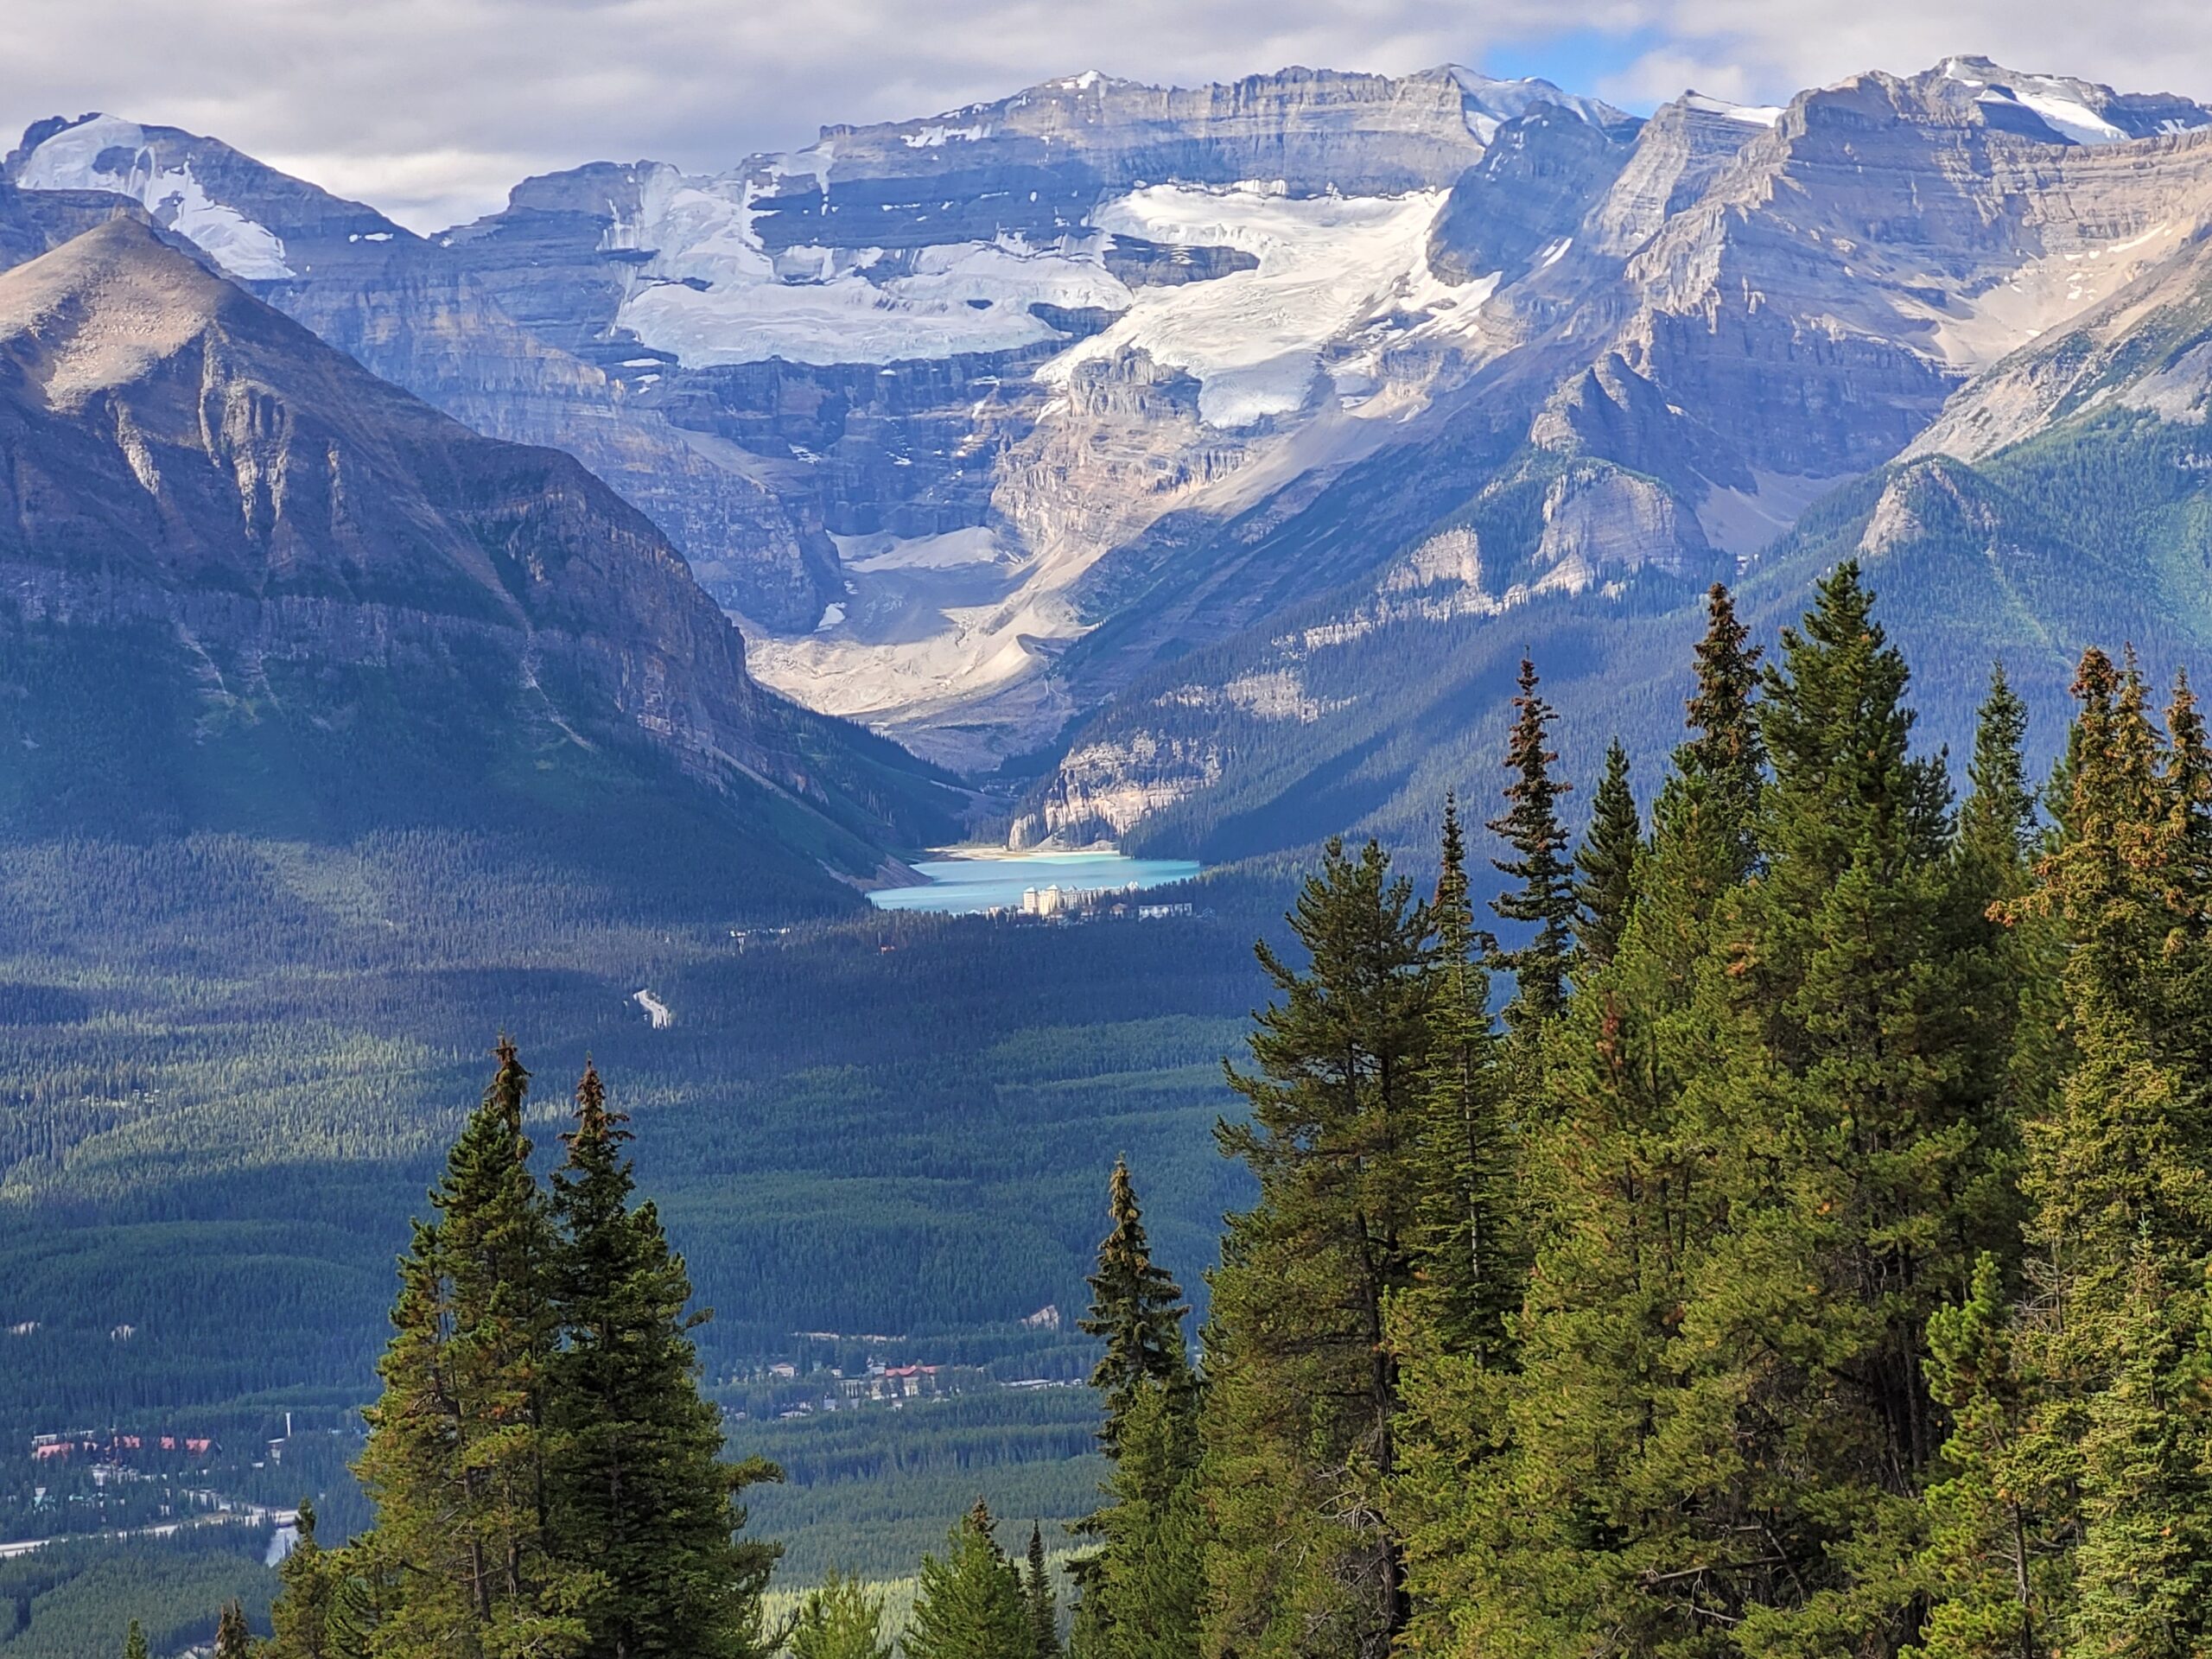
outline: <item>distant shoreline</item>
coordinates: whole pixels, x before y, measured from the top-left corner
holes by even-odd
[[[1117,843],[1102,842],[1081,849],[1040,849],[1016,850],[1000,846],[976,844],[925,849],[929,857],[925,861],[1033,861],[1049,860],[1084,860],[1122,856]]]

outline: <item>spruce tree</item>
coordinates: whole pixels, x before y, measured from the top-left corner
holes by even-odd
[[[1289,919],[1312,964],[1301,974],[1263,944],[1257,952],[1280,999],[1258,1015],[1250,1042],[1255,1070],[1230,1075],[1250,1116],[1217,1130],[1224,1151],[1246,1162],[1259,1185],[1255,1205],[1230,1217],[1206,1338],[1205,1484],[1215,1522],[1207,1570],[1210,1650],[1251,1656],[1326,1655],[1331,1659],[1380,1659],[1406,1622],[1401,1544],[1381,1516],[1381,1493],[1395,1471],[1398,1375],[1385,1324],[1391,1300],[1414,1282],[1420,1186],[1411,1166],[1420,1146],[1432,985],[1428,918],[1372,842],[1355,859],[1332,840]]]
[[[2127,1659],[2199,1659],[2212,1649],[2212,1436],[2205,1419],[2212,1413],[2212,1349],[2204,1345],[2202,1257],[2193,1284],[2176,1284],[2173,1260],[2147,1238],[2139,1241],[2120,1301],[2103,1329],[2110,1375],[2088,1402],[2080,1453],[2082,1521],[2074,1606],[2067,1627],[2072,1654]]]
[[[589,1564],[600,1580],[582,1609],[589,1635],[585,1653],[607,1659],[740,1659],[765,1651],[760,1599],[779,1548],[733,1540],[746,1518],[733,1497],[746,1483],[781,1478],[767,1465],[725,1465],[720,1413],[698,1394],[696,1355],[690,1333],[705,1316],[688,1313],[691,1287],[683,1259],[671,1252],[652,1204],[635,1204],[626,1116],[609,1109],[600,1076],[588,1064],[577,1088],[565,1164],[554,1176],[551,1211],[562,1240],[552,1278],[552,1304],[567,1340],[550,1367],[554,1438],[548,1473],[552,1536],[568,1560]]]
[[[417,1223],[392,1315],[395,1332],[379,1367],[385,1391],[368,1414],[371,1434],[356,1471],[378,1512],[377,1550],[397,1567],[398,1591],[376,1627],[379,1659],[569,1654],[582,1643],[586,1629],[575,1611],[592,1586],[590,1570],[555,1556],[547,1527],[545,1383],[558,1332],[549,1289],[553,1238],[543,1195],[529,1169],[531,1144],[521,1126],[529,1075],[504,1037],[497,1050],[500,1067],[450,1154],[445,1175],[431,1195],[435,1220]]]
[[[213,1649],[213,1659],[251,1659],[253,1645],[241,1604],[235,1599],[222,1605]]]
[[[385,1619],[400,1604],[401,1572],[373,1530],[357,1535],[343,1550],[326,1557],[335,1567],[330,1606],[325,1630],[327,1649],[331,1659],[372,1659],[385,1650],[381,1631]]]
[[[2001,1242],[2009,1211],[1997,1201],[1986,1094],[1962,1074],[1974,1034],[1958,992],[1962,964],[1947,918],[1946,789],[1939,763],[1912,756],[1906,666],[1872,615],[1872,597],[1848,561],[1821,581],[1802,627],[1783,630],[1782,659],[1766,671],[1760,719],[1775,774],[1764,817],[1764,878],[1750,893],[1742,969],[1730,977],[1758,1042],[1702,1116],[1702,1130],[1721,1151],[1714,1172],[1727,1220],[1697,1265],[1688,1321],[1713,1344],[1693,1373],[1693,1400],[1761,1402],[1727,1436],[1741,1472],[1706,1484],[1710,1515],[1731,1527],[1756,1517],[1777,1540],[1735,1573],[1744,1612],[1781,1639],[1814,1644],[1891,1644],[1912,1619],[1911,1508],[1941,1443],[1925,1371],[1925,1331],[1935,1310],[1965,1295],[1979,1249]]]
[[[129,1623],[123,1650],[123,1659],[149,1659],[148,1645],[140,1620],[133,1618]]]
[[[1059,1659],[1060,1650],[1058,1627],[1058,1600],[1049,1577],[1046,1552],[1039,1525],[1034,1522],[1027,1554],[1027,1568],[1022,1587],[1034,1659]]]
[[[1997,1256],[1983,1253],[1967,1300],[1932,1315],[1929,1334],[1930,1392],[1949,1413],[1951,1426],[1934,1484],[1926,1495],[1929,1526],[1922,1560],[1931,1609],[1908,1659],[2040,1659],[2053,1629],[2050,1560],[2065,1544],[2051,1526],[2059,1502],[2047,1474],[2030,1452],[2029,1421],[2036,1404],[2032,1379],[2022,1371],[2016,1351],[2015,1316],[2006,1300]]]
[[[316,1516],[311,1503],[302,1500],[297,1512],[296,1541],[278,1567],[279,1592],[271,1607],[272,1637],[264,1650],[264,1659],[333,1659],[329,1627],[339,1588],[346,1572],[341,1554],[323,1550],[316,1537]]]
[[[1190,1384],[1183,1321],[1190,1311],[1173,1277],[1153,1261],[1140,1207],[1125,1160],[1117,1160],[1109,1178],[1109,1210],[1113,1227],[1099,1246],[1096,1270],[1088,1279],[1093,1297],[1088,1314],[1077,1321],[1083,1333],[1104,1340],[1105,1349],[1093,1370],[1090,1385],[1100,1394],[1105,1411],[1098,1437],[1109,1457],[1117,1450],[1122,1422],[1140,1386],[1148,1382],[1183,1390]]]
[[[1732,594],[1717,582],[1708,593],[1707,628],[1694,652],[1694,690],[1685,708],[1691,736],[1675,751],[1675,764],[1679,776],[1695,784],[1710,829],[1736,879],[1750,872],[1758,855],[1758,817],[1767,756],[1758,708],[1762,649],[1749,644],[1749,631],[1737,616]]]
[[[906,1659],[1033,1659],[1035,1638],[1019,1573],[995,1541],[993,1518],[981,1499],[952,1530],[944,1555],[924,1557],[912,1621],[899,1644]]]
[[[787,1645],[792,1659],[894,1659],[893,1646],[883,1633],[883,1599],[869,1595],[863,1582],[833,1570],[821,1586],[809,1592],[798,1611]]]
[[[1640,816],[1629,780],[1630,764],[1626,750],[1617,738],[1608,747],[1605,772],[1593,798],[1592,823],[1578,855],[1576,944],[1580,958],[1586,964],[1600,968],[1612,961],[1627,925],[1635,893],[1636,867],[1643,845]]]
[[[2165,717],[2167,741],[2161,776],[2169,819],[2159,842],[2170,886],[2168,906],[2177,924],[2167,940],[2171,957],[2162,978],[2169,988],[2163,1017],[2171,1027],[2178,1058],[2196,1076],[2212,1073],[2212,933],[2205,920],[2212,912],[2212,743],[2186,671],[2177,673]]]
[[[2023,749],[2028,722],[2026,704],[2012,688],[2000,662],[1993,670],[1989,689],[1978,716],[1975,742],[1968,771],[1971,790],[1960,814],[1957,842],[1960,851],[1993,868],[2009,873],[2019,869],[2032,842],[2037,798],[2028,782]]]
[[[1188,1311],[1173,1279],[1152,1262],[1137,1200],[1124,1163],[1118,1160],[1109,1186],[1113,1227],[1100,1246],[1092,1308],[1080,1327],[1108,1345],[1090,1379],[1106,1409],[1100,1439],[1112,1465],[1100,1506],[1077,1529],[1101,1544],[1071,1567],[1079,1591],[1071,1645],[1085,1659],[1136,1659],[1139,1655],[1195,1652],[1203,1550],[1196,1522],[1197,1392],[1185,1355],[1182,1322]],[[1035,1537],[1029,1587],[1035,1593],[1042,1537]]]
[[[1105,1485],[1106,1503],[1086,1522],[1086,1530],[1102,1540],[1102,1547],[1082,1563],[1070,1650],[1078,1659],[1186,1659],[1200,1651],[1207,1533],[1199,1484],[1199,1445],[1190,1398],[1155,1382],[1141,1385],[1125,1418],[1120,1447]]]
[[[1430,1063],[1423,1083],[1426,1114],[1416,1170],[1421,1229],[1416,1284],[1393,1300],[1389,1339],[1400,1366],[1402,1410],[1397,1469],[1384,1494],[1389,1523],[1406,1541],[1408,1624],[1401,1641],[1418,1650],[1448,1644],[1449,1604],[1469,1592],[1470,1519],[1494,1491],[1503,1456],[1501,1390],[1518,1362],[1519,1312],[1526,1286],[1526,1196],[1517,1191],[1526,1134],[1511,1122],[1510,1072],[1490,1015],[1484,944],[1474,926],[1456,804],[1446,798],[1439,884],[1432,909],[1437,939]]]
[[[2206,1536],[2202,1333],[2204,1263],[2212,1259],[2212,1119],[2196,1061],[2192,982],[2209,923],[2194,883],[2193,760],[2160,741],[2139,671],[2086,652],[2075,685],[2079,708],[2055,815],[2060,830],[2020,910],[2049,921],[2063,938],[2063,1033],[2072,1053],[2055,1109],[2026,1125],[2030,1309],[2019,1341],[2040,1396],[2023,1446],[2069,1504],[2056,1517],[2080,1541],[2058,1566],[2056,1623],[2064,1655],[2183,1653],[2212,1637],[2203,1622],[2203,1586],[2177,1562]],[[2178,721],[2184,751],[2197,744],[2183,687]]]
[[[1520,946],[1497,952],[1495,964],[1514,975],[1516,991],[1504,1013],[1509,1030],[1526,1040],[1563,1008],[1577,911],[1573,865],[1565,854],[1569,842],[1559,817],[1558,801],[1570,787],[1551,775],[1559,754],[1547,747],[1555,714],[1538,692],[1539,681],[1533,662],[1523,658],[1513,706],[1516,712],[1503,764],[1510,779],[1505,789],[1506,811],[1487,826],[1512,849],[1513,857],[1493,861],[1496,868],[1516,884],[1492,902],[1500,918],[1532,930]]]
[[[1435,934],[1433,988],[1428,1026],[1429,1063],[1421,1082],[1422,1122],[1413,1151],[1418,1213],[1420,1318],[1439,1344],[1489,1363],[1501,1359],[1510,1340],[1510,1320],[1520,1300],[1522,1274],[1508,1222],[1516,1206],[1511,1189],[1514,1154],[1506,1112],[1507,1077],[1490,1009],[1491,981],[1485,964],[1493,944],[1474,926],[1464,838],[1455,799],[1447,795],[1442,824],[1439,881],[1430,912]]]
[[[1721,1217],[1709,1179],[1713,1147],[1692,1104],[1748,1038],[1728,980],[1730,918],[1755,857],[1762,745],[1754,724],[1757,661],[1724,590],[1717,588],[1688,708],[1690,732],[1658,794],[1651,843],[1637,867],[1637,901],[1606,963],[1586,963],[1567,1012],[1547,1037],[1538,1094],[1515,1103],[1522,1121],[1508,1180],[1524,1197],[1525,1302],[1517,1296],[1506,1363],[1478,1363],[1446,1342],[1412,1300],[1405,1338],[1408,1444],[1395,1493],[1419,1611],[1412,1640],[1425,1652],[1563,1652],[1604,1647],[1640,1656],[1701,1655],[1733,1611],[1721,1602],[1730,1564],[1698,1522],[1705,1461],[1676,1444],[1685,1379],[1679,1340],[1698,1254]]]
[[[1998,664],[1980,714],[1968,777],[1972,786],[1960,810],[1946,881],[1948,947],[1954,957],[1953,993],[1963,1020],[1957,1065],[1961,1092],[1984,1143],[1985,1214],[1996,1223],[1989,1236],[2008,1281],[2018,1275],[2024,1208],[2018,1198],[2022,1124],[2047,1116],[2063,1057],[2058,1042],[2057,944],[2050,925],[2022,906],[2031,881],[2031,856],[2037,837],[2037,805],[2023,754],[2028,711]]]

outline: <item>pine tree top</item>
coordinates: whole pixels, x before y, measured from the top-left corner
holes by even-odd
[[[1725,585],[1715,582],[1708,592],[1708,629],[1695,648],[1695,688],[1686,703],[1686,723],[1694,734],[1676,753],[1678,771],[1740,785],[1747,779],[1755,783],[1765,755],[1753,711],[1763,649],[1749,644],[1749,629],[1738,618],[1732,595]]]
[[[1586,961],[1599,968],[1611,961],[1628,923],[1635,896],[1636,867],[1644,845],[1641,817],[1630,781],[1630,762],[1626,750],[1617,736],[1609,745],[1604,774],[1593,797],[1592,823],[1576,858],[1577,943]]]
[[[1979,713],[1974,751],[1967,772],[1972,790],[1960,814],[1959,837],[1961,848],[2005,864],[2017,863],[2025,849],[2035,823],[2036,797],[2028,783],[2022,747],[2028,724],[2027,705],[2012,688],[2001,661],[1993,664],[1988,691]]]
[[[1087,1279],[1092,1292],[1091,1307],[1077,1323],[1083,1333],[1104,1339],[1106,1345],[1090,1381],[1103,1395],[1107,1411],[1099,1436],[1110,1455],[1117,1446],[1121,1423],[1139,1387],[1147,1381],[1180,1387],[1188,1376],[1181,1323],[1190,1311],[1173,1277],[1153,1262],[1136,1193],[1125,1160],[1117,1159],[1109,1179],[1109,1213],[1114,1225],[1099,1246],[1096,1270]]]
[[[521,1134],[524,1102],[531,1076],[520,1064],[517,1047],[506,1033],[502,1033],[493,1050],[500,1066],[485,1096],[486,1103],[497,1105],[516,1135]]]
[[[1492,909],[1502,919],[1535,927],[1526,944],[1497,955],[1497,963],[1516,975],[1516,995],[1507,1011],[1508,1026],[1517,1033],[1528,1033],[1564,1007],[1564,982],[1571,951],[1576,906],[1572,863],[1565,855],[1569,841],[1559,815],[1558,802],[1571,786],[1552,773],[1559,755],[1548,747],[1548,728],[1557,716],[1539,692],[1539,679],[1533,661],[1523,658],[1513,705],[1516,712],[1503,764],[1510,780],[1503,791],[1508,810],[1487,826],[1512,849],[1514,857],[1492,860],[1494,868],[1517,884],[1492,900]]]
[[[561,1141],[568,1148],[570,1165],[575,1166],[613,1155],[621,1144],[632,1139],[628,1115],[608,1109],[606,1088],[589,1055],[575,1091],[574,1128],[562,1133]]]

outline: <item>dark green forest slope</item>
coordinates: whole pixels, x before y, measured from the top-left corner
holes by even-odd
[[[152,847],[76,842],[0,853],[0,1071],[10,1082],[0,1147],[0,1326],[36,1325],[5,1342],[0,1414],[10,1434],[190,1407],[356,1402],[365,1388],[406,1218],[471,1092],[488,1033],[508,1029],[558,1071],[592,1054],[622,1074],[649,1180],[718,1317],[707,1339],[709,1376],[728,1375],[790,1350],[791,1332],[830,1329],[927,1338],[994,1325],[1041,1363],[1012,1322],[1079,1290],[1096,1176],[1122,1150],[1158,1166],[1168,1249],[1194,1272],[1232,1185],[1204,1149],[1221,1100],[1217,1060],[1252,994],[1242,918],[1039,930],[903,915],[736,938],[708,886],[690,918],[632,911],[607,892],[551,881],[495,838],[387,836],[345,850],[212,837]],[[671,1028],[653,1031],[631,995],[647,987],[675,1013]]]

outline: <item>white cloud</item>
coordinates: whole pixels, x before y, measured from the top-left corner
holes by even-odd
[[[2112,11],[2066,0],[11,0],[0,66],[0,115],[14,123],[98,109],[211,133],[426,229],[495,208],[518,176],[592,159],[664,158],[694,169],[727,167],[750,151],[806,143],[820,124],[927,114],[1081,68],[1186,85],[1300,63],[1400,72],[1559,36],[1647,45],[1640,58],[1594,49],[1589,89],[1649,103],[1693,83],[1718,94],[1767,100],[1870,67],[1910,71],[1952,52],[1983,52],[2027,68],[2079,73],[2134,87],[2212,93],[2212,10],[2198,0],[2138,0],[2125,30],[2112,28]]]

